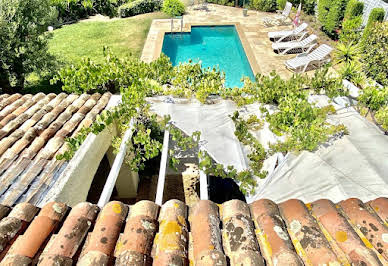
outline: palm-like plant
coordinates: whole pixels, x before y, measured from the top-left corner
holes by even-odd
[[[360,58],[361,54],[361,49],[359,45],[355,44],[352,43],[354,42],[345,43],[341,42],[337,45],[336,49],[337,48],[335,52],[335,63],[337,64],[344,63],[348,63],[352,61],[357,60]]]
[[[346,60],[340,69],[339,68],[339,72],[340,74],[342,79],[346,79],[353,83],[354,85],[363,87],[362,86],[365,84],[366,78],[365,74],[363,73],[361,64],[358,61],[354,60],[355,61],[350,61],[346,62]]]

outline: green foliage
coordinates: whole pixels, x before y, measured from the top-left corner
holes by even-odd
[[[347,90],[342,84],[342,79],[338,79],[338,78],[330,74],[329,73],[329,67],[328,65],[316,71],[315,70],[314,76],[310,79],[308,80],[308,84],[307,86],[317,94],[326,94],[328,97],[333,98],[339,96],[343,96],[348,95],[348,91]]]
[[[250,3],[252,9],[268,12],[272,12],[277,10],[277,1],[275,0],[252,0]]]
[[[104,15],[112,17],[117,15],[117,8],[129,0],[50,0],[52,6],[56,8],[59,14],[59,23],[66,23],[78,20],[98,13]]]
[[[184,14],[185,12],[185,6],[182,1],[178,0],[164,0],[163,2],[162,11],[171,17],[180,16]]]
[[[162,89],[156,84],[151,82],[153,79],[163,83],[169,81],[169,76],[172,71],[172,66],[168,58],[164,55],[150,65],[133,58],[125,58],[121,59],[111,53],[109,49],[104,48],[105,63],[96,63],[85,57],[79,65],[70,65],[63,67],[52,80],[52,84],[59,82],[63,84],[62,89],[68,93],[104,92],[108,91],[112,92],[116,92],[123,87],[129,87],[136,82],[143,82],[149,85],[155,94]]]
[[[239,185],[240,190],[246,195],[253,194],[255,190],[257,183],[253,174],[251,170],[247,170],[239,172],[232,166],[225,166],[221,164],[214,163],[209,155],[204,151],[200,151],[198,155],[200,161],[199,168],[203,170],[205,174],[212,176],[216,176],[224,178],[230,178],[236,181]]]
[[[341,42],[348,43],[352,42],[356,43],[360,40],[362,33],[361,28],[363,19],[362,18],[363,11],[364,7],[364,3],[357,0],[350,0],[346,8],[345,13],[344,19],[342,23],[342,29],[339,38]]]
[[[318,19],[322,25],[322,29],[330,38],[337,39],[340,27],[341,26],[348,0],[320,0],[318,3]]]
[[[277,0],[277,9],[279,10],[283,10],[285,7],[287,0]]]
[[[235,1],[233,0],[209,0],[206,2],[210,3],[222,5],[229,6],[235,6]]]
[[[223,88],[224,78],[224,74],[222,74],[216,69],[212,68],[203,69],[200,64],[193,64],[191,61],[187,64],[181,64],[174,69],[173,79],[171,81],[171,86],[167,86],[164,93],[176,96],[190,98],[194,96],[200,101],[204,103],[210,94],[220,94]]]
[[[197,149],[200,138],[199,131],[190,136],[185,135],[169,123],[169,117],[165,117],[162,121],[157,121],[156,116],[150,114],[146,97],[160,94],[190,97],[194,96],[203,103],[213,94],[217,94],[235,101],[238,105],[254,103],[277,105],[276,111],[272,113],[263,107],[259,110],[265,116],[261,119],[253,115],[243,118],[237,111],[230,117],[235,125],[235,134],[237,138],[250,152],[247,156],[249,160],[249,170],[239,172],[231,166],[226,166],[216,163],[204,152],[199,151],[200,167],[206,174],[218,176],[225,178],[233,178],[239,185],[242,192],[246,194],[254,193],[257,178],[265,178],[267,174],[263,169],[263,163],[269,154],[277,152],[284,152],[316,149],[318,145],[334,135],[347,133],[344,125],[332,125],[327,122],[327,115],[336,112],[332,106],[320,108],[309,102],[308,97],[310,93],[325,93],[331,97],[346,94],[345,90],[341,85],[341,80],[329,76],[327,67],[315,73],[314,77],[295,75],[290,80],[284,80],[278,75],[273,72],[270,76],[258,75],[255,81],[245,80],[245,86],[240,89],[235,88],[230,90],[223,87],[223,75],[217,69],[202,69],[200,65],[191,63],[178,66],[173,68],[167,58],[163,56],[158,60],[149,64],[142,63],[138,60],[129,61],[129,67],[117,59],[112,59],[115,63],[110,68],[124,68],[123,75],[133,75],[129,78],[119,77],[118,87],[122,96],[122,103],[112,110],[104,111],[96,120],[90,128],[82,129],[79,135],[74,138],[68,139],[69,149],[64,155],[57,157],[68,159],[72,157],[75,151],[90,132],[98,133],[113,123],[117,125],[121,133],[125,132],[130,122],[133,121],[133,136],[131,140],[132,146],[126,160],[131,165],[132,169],[138,171],[144,169],[146,161],[158,156],[162,147],[162,131],[168,129],[178,149],[169,151],[171,165],[175,166],[180,161],[175,157],[180,150]],[[270,145],[270,150],[266,151],[257,138],[252,134],[252,130],[260,130],[263,126],[266,121],[274,133],[286,136],[286,142]],[[79,71],[75,76],[81,76],[88,72],[88,68]],[[92,85],[104,84],[107,80],[102,80]],[[110,53],[106,53],[107,58],[115,58]],[[82,82],[70,86],[79,87]],[[112,63],[107,59],[107,66]],[[116,147],[120,141],[116,139]]]
[[[159,0],[134,0],[136,1],[126,3],[126,4],[121,5],[118,9],[118,13],[121,18],[134,16],[136,15],[158,11],[161,9],[162,2]]]
[[[388,55],[387,51],[388,43],[388,22],[384,22],[382,23],[376,23],[370,31],[370,33],[367,38],[363,41],[363,52],[362,57],[363,69],[367,76],[373,79],[384,86],[388,86]]]
[[[315,13],[315,7],[317,3],[317,0],[303,0],[302,3],[302,8],[304,11],[305,12],[310,15],[314,15]]]
[[[19,91],[25,86],[25,79],[27,75],[33,72],[40,74],[49,72],[55,65],[55,59],[48,52],[47,44],[52,35],[46,32],[48,26],[52,24],[55,20],[57,15],[54,8],[50,7],[49,0],[33,0],[29,1],[21,0],[0,0],[0,87],[5,91],[12,92]]]
[[[367,24],[364,30],[362,38],[364,43],[369,37],[369,36],[373,30],[377,22],[382,22],[384,19],[385,14],[385,10],[382,8],[374,8],[370,13]]]
[[[383,88],[382,89],[376,86],[368,86],[362,90],[362,94],[358,97],[359,104],[363,107],[366,107],[373,111],[376,111],[383,107],[386,107],[388,104],[388,88],[387,86]]]
[[[297,9],[300,3],[302,4],[302,9],[306,14],[313,15],[315,12],[315,8],[317,1],[318,0],[288,0],[288,2],[292,3],[293,7]],[[282,5],[283,9],[285,4],[287,1],[282,0],[278,0],[278,4],[280,2]],[[284,4],[282,3],[283,1],[284,3]],[[279,6],[278,9],[280,9]]]
[[[353,18],[362,16],[364,7],[364,3],[357,0],[349,0],[349,2],[345,10],[344,20],[350,19],[354,19]]]
[[[381,124],[381,125],[384,130],[388,132],[388,106],[386,106],[381,108],[376,112],[375,117],[378,123]]]
[[[361,28],[362,24],[362,16],[358,16],[350,19],[345,19],[342,24],[342,29],[339,36],[340,41],[344,43],[348,43],[352,42],[354,43],[358,42],[361,38],[362,34]]]
[[[349,42],[351,43],[345,43],[341,42],[337,44],[334,57],[335,57],[335,63],[348,63],[355,60],[359,60],[362,52],[360,46],[355,43]]]
[[[366,78],[362,70],[362,65],[357,61],[351,61],[343,64],[339,70],[339,73],[342,79],[345,79],[353,83],[354,85],[363,87],[362,86],[365,84]]]

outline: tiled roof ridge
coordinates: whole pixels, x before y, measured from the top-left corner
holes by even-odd
[[[0,221],[0,253],[1,265],[15,265],[20,263],[46,265],[141,265],[314,265],[387,265],[388,253],[388,198],[380,198],[364,203],[353,197],[335,204],[329,200],[323,199],[307,204],[299,200],[292,199],[278,204],[266,199],[256,201],[248,205],[240,200],[231,200],[219,205],[203,199],[190,209],[180,200],[170,200],[160,206],[150,201],[142,201],[130,206],[117,201],[110,202],[100,211],[96,205],[88,203],[79,203],[68,213],[66,205],[59,203],[48,203],[38,214],[38,208],[26,203],[17,204],[6,217],[9,208],[0,205],[0,215],[4,217]]]

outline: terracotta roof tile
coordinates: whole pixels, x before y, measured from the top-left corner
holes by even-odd
[[[388,228],[388,198],[378,198],[374,200],[367,203],[369,204],[369,205],[376,213],[385,224]]]
[[[256,235],[260,246],[261,252],[268,264],[277,264],[281,265],[287,263],[291,265],[303,265],[303,263],[297,254],[290,238],[287,232],[286,226],[281,216],[277,205],[269,200],[264,199],[253,202],[250,206],[252,217],[255,223],[256,231]]]
[[[328,241],[320,230],[319,226],[315,220],[310,214],[304,203],[298,200],[289,200],[278,205],[282,216],[286,223],[288,231],[298,253],[301,257],[305,264],[313,263],[313,265],[334,264],[340,263],[332,250]]]
[[[370,262],[373,265],[378,265],[378,258],[371,250],[364,245],[362,241],[347,220],[341,213],[337,211],[337,207],[329,200],[319,200],[311,204],[313,214],[314,214],[325,229],[338,246],[346,255],[349,262],[359,266]]]
[[[58,179],[53,177],[60,175],[65,169],[67,162],[56,160],[55,156],[69,149],[65,143],[65,137],[74,136],[83,126],[90,126],[97,116],[107,105],[111,96],[111,93],[89,95],[85,94],[79,95],[61,93],[57,95],[39,93],[35,95],[22,95],[18,94],[8,95],[0,95],[0,204],[12,206],[20,202],[26,201],[36,204],[44,200],[41,195],[45,195]]]
[[[244,257],[248,258],[252,261],[257,261],[262,260],[259,252],[259,248],[254,229],[254,225],[250,216],[249,206],[245,203],[239,200],[232,200],[224,203],[222,206],[222,220],[223,228],[222,232],[223,240],[223,245],[225,253],[232,261],[236,261],[241,257],[241,253],[249,251]]]
[[[167,261],[174,261],[186,264],[184,261],[188,261],[188,223],[186,222],[187,216],[187,208],[185,204],[178,200],[170,200],[162,206],[159,217],[159,230],[155,237],[152,257],[154,258],[154,263],[162,265]]]
[[[227,261],[223,253],[222,241],[220,226],[219,210],[216,204],[210,201],[204,200],[200,200],[190,211],[190,215],[189,219],[191,226],[191,230],[193,241],[193,249],[194,263],[202,261],[207,261],[211,260],[213,256],[216,257],[215,261]],[[218,252],[222,252],[222,254],[215,254]]]
[[[28,204],[17,205],[9,214],[0,221],[0,244],[6,248],[0,253],[1,265],[27,265],[31,264],[48,265],[158,265],[240,265],[324,265],[388,265],[384,257],[387,229],[380,217],[386,213],[385,199],[377,199],[365,204],[355,198],[335,204],[327,200],[319,200],[307,205],[298,200],[290,200],[279,204],[263,199],[249,205],[237,200],[227,201],[219,207],[211,201],[200,201],[190,209],[182,202],[175,200],[168,201],[160,207],[149,201],[141,201],[129,207],[121,202],[110,202],[100,211],[94,204],[82,203],[77,205],[68,213],[66,205],[58,203],[47,204],[38,214],[36,208]],[[186,220],[189,211],[190,226]]]
[[[386,260],[388,260],[388,229],[383,222],[373,210],[368,205],[364,205],[359,199],[352,198],[345,201],[340,202],[339,204],[349,218],[351,223],[360,230],[363,235],[384,258]]]
[[[116,245],[115,254],[117,258],[117,262],[119,265],[129,258],[133,264],[151,260],[151,253],[153,241],[157,230],[158,224],[157,219],[159,207],[154,203],[150,201],[141,201],[130,207],[129,215],[125,227],[123,235],[119,239]]]
[[[90,252],[94,252],[93,254],[97,254],[93,251],[97,251],[103,254],[108,258],[113,256],[114,249],[119,236],[127,215],[128,211],[128,207],[120,202],[110,202],[104,207],[99,215],[95,225],[94,229],[89,238],[88,243],[85,248],[84,253],[86,255]],[[92,257],[96,257],[96,255],[86,257],[89,261]],[[98,257],[101,255],[97,255]]]

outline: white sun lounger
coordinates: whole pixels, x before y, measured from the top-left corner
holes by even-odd
[[[302,53],[311,51],[311,49],[316,45],[317,35],[313,34],[301,41],[281,42],[272,44],[272,47],[274,51],[280,53],[278,54],[297,53]]]
[[[333,49],[333,48],[325,44],[322,44],[316,49],[310,53],[305,53],[298,55],[294,58],[290,59],[286,61],[285,62],[286,67],[291,70],[297,72],[305,72],[309,66],[310,67],[316,66],[319,67],[330,62],[330,54]]]
[[[302,23],[302,24],[292,30],[280,31],[268,32],[268,36],[270,40],[272,40],[276,42],[289,41],[296,40],[301,41],[307,34],[306,30],[308,26],[308,24],[306,23]]]
[[[281,14],[277,15],[274,17],[268,17],[263,19],[264,24],[268,26],[273,25],[278,25],[282,24],[286,21],[290,14],[292,8],[292,4],[290,2],[286,2],[285,8],[284,9]]]

